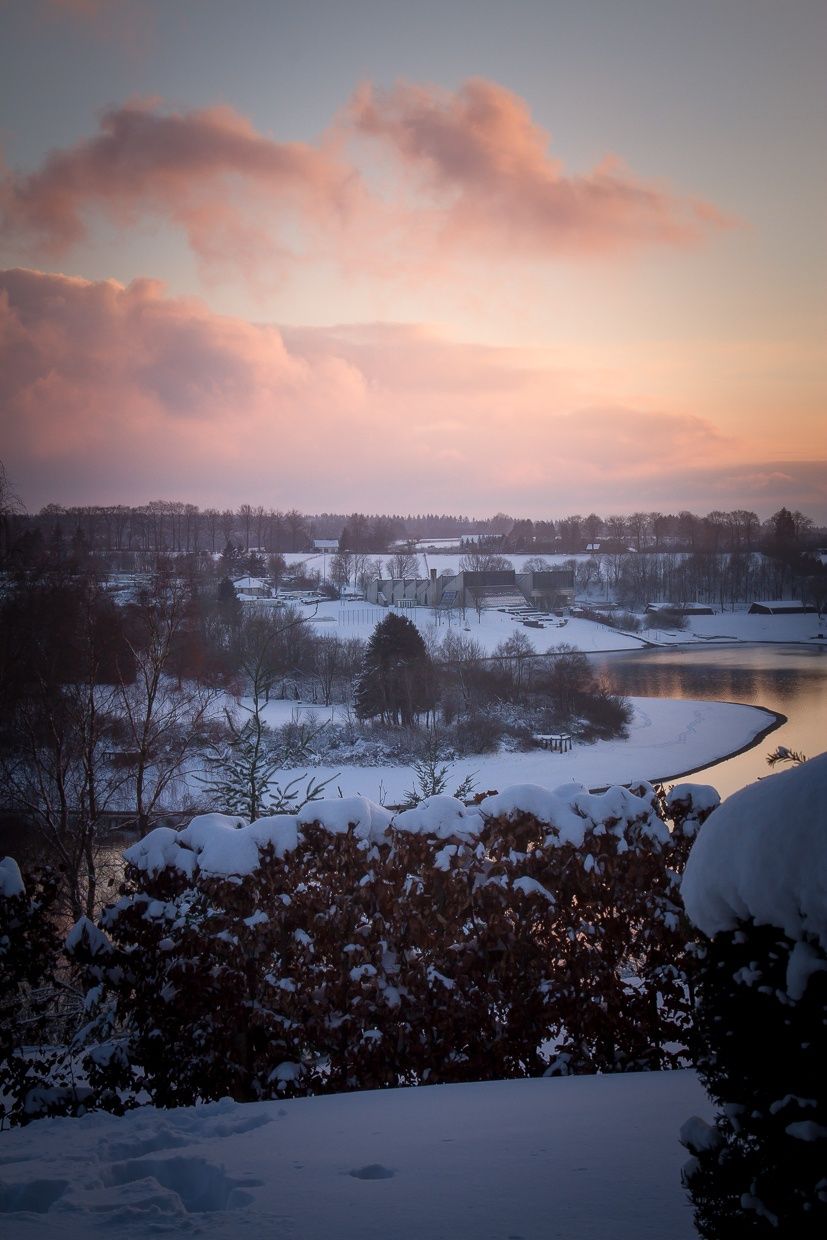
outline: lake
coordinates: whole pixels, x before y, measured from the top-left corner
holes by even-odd
[[[819,645],[740,645],[729,647],[681,647],[590,655],[591,666],[619,692],[628,695],[726,701],[764,707],[787,717],[787,721],[753,749],[696,772],[686,779],[713,784],[724,797],[770,772],[765,755],[781,744],[812,757],[827,748],[827,649]]]

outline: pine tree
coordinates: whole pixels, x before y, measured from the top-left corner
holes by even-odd
[[[355,711],[360,720],[379,716],[384,722],[415,727],[418,715],[433,709],[436,699],[435,677],[432,662],[419,631],[409,619],[391,612],[376,626],[369,640],[355,694]]]

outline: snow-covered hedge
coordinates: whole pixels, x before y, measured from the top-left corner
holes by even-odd
[[[89,1018],[75,1045],[99,1104],[115,1110],[147,1095],[161,1106],[229,1095],[244,1099],[418,1083],[664,1067],[686,1062],[692,956],[677,886],[688,846],[714,798],[685,784],[668,810],[648,784],[592,795],[576,784],[555,790],[519,786],[470,806],[440,795],[396,816],[362,798],[311,802],[298,814],[245,821],[217,814],[199,816],[180,832],[158,828],[128,850],[125,886],[96,926],[81,921],[69,937],[68,952],[87,977]]]
[[[685,1171],[701,1235],[722,1240],[749,1235],[811,1237],[827,1235],[827,815],[827,754],[757,783],[732,796],[703,826],[687,863],[682,892],[688,915],[710,940],[698,977],[698,1067],[702,1079],[719,1108],[713,1129],[694,1119],[684,1127],[683,1140],[694,1156]]]

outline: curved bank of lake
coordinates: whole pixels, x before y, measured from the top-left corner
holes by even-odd
[[[764,745],[755,736],[745,751],[736,731],[720,737],[719,758],[676,769],[671,775],[691,771],[693,780],[712,783],[724,797],[769,772],[765,755],[780,744],[812,757],[827,748],[827,649],[819,645],[740,645],[723,647],[699,646],[652,649],[589,656],[592,667],[620,693],[666,699],[740,703],[773,712],[784,719]]]

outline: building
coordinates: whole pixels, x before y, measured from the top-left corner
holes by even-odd
[[[753,602],[748,610],[748,614],[780,615],[791,614],[808,614],[815,613],[817,609],[813,606],[804,604],[801,600],[791,599],[778,600],[758,601]]]
[[[266,579],[247,576],[233,582],[237,595],[241,598],[267,598],[271,596],[272,591],[270,582]]]
[[[518,573],[513,570],[490,570],[443,575],[438,577],[434,568],[427,578],[394,579],[390,578],[376,579],[368,586],[367,597],[369,601],[385,606],[420,606],[451,610],[515,609],[533,607],[539,610],[557,610],[571,606],[574,596],[574,570],[567,568]]]

